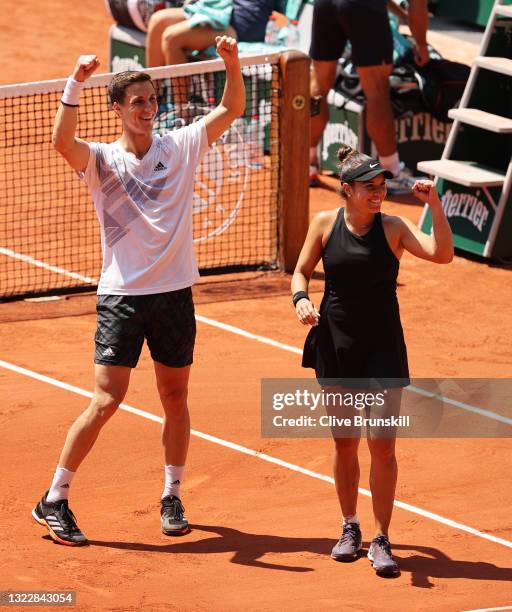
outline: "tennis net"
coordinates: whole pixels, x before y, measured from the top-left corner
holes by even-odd
[[[97,219],[88,189],[52,147],[51,136],[54,118],[65,83],[61,80],[0,87],[0,115],[5,118],[0,130],[0,188],[2,196],[0,211],[0,300],[95,289],[101,268],[101,252]],[[246,112],[209,150],[196,173],[193,208],[194,243],[201,274],[257,269],[274,269],[280,266],[280,242],[283,234],[280,225],[282,168],[280,143],[283,74],[281,55],[277,54],[241,58],[247,101]],[[208,113],[221,100],[225,79],[222,60],[177,66],[148,69],[156,85],[159,96],[159,109],[153,130],[160,133],[181,127]],[[108,108],[106,89],[112,74],[93,76],[87,81],[81,96],[77,136],[87,141],[113,142],[121,135],[119,118]]]

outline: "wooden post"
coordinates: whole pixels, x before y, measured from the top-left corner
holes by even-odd
[[[279,193],[280,215],[280,243],[279,264],[288,274],[293,271],[306,236],[309,222],[309,151],[310,134],[309,132],[310,116],[310,58],[304,53],[297,51],[288,51],[283,53],[280,59],[280,66],[282,77],[281,91],[280,140],[280,150],[281,172]]]

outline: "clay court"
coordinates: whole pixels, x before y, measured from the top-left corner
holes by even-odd
[[[394,579],[378,578],[364,555],[353,563],[335,563],[329,553],[339,535],[340,514],[332,478],[332,441],[325,439],[262,439],[260,431],[260,379],[308,376],[299,364],[305,329],[296,321],[289,297],[289,276],[282,273],[252,273],[204,278],[195,288],[198,335],[189,399],[193,432],[182,493],[192,533],[172,541],[160,533],[159,506],[163,472],[159,422],[161,415],[151,360],[146,348],[133,375],[124,407],[109,423],[73,484],[72,507],[92,546],[77,549],[55,545],[29,515],[53,471],[68,426],[85,407],[93,387],[93,339],[95,328],[95,295],[86,294],[42,302],[19,301],[0,304],[0,374],[3,482],[1,494],[1,591],[76,591],[76,610],[94,610],[409,610],[464,611],[512,606],[512,535],[509,439],[400,439],[397,444],[399,479],[390,537],[402,574]],[[512,358],[511,269],[458,255],[450,265],[438,266],[406,255],[402,258],[398,291],[412,378],[510,378]],[[0,51],[3,61],[0,84],[66,77],[80,53],[95,52],[107,67],[107,33],[110,21],[102,0],[32,2],[20,0],[5,5]],[[364,442],[360,450],[362,492],[358,508],[366,551],[373,530],[371,500],[368,495],[369,454]],[[323,187],[310,191],[311,214],[339,206],[335,179],[323,178]],[[382,211],[420,220],[420,203],[386,202]],[[318,278],[311,285],[313,299],[319,303],[323,284]],[[468,63],[474,49],[457,44],[458,61],[465,52]],[[437,40],[436,45],[449,56],[449,43]]]

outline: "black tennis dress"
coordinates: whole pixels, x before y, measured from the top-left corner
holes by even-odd
[[[331,233],[322,255],[325,274],[325,290],[320,309],[319,325],[311,328],[305,342],[302,365],[315,369],[317,378],[321,384],[332,384],[324,379],[357,379],[370,379],[366,384],[361,381],[361,386],[402,387],[409,385],[409,373],[406,347],[401,324],[396,290],[399,262],[387,243],[380,213],[375,214],[374,224],[365,236],[358,236],[349,231],[344,221],[344,209],[340,208]]]

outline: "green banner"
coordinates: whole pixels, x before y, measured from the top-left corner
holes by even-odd
[[[344,103],[345,99],[341,95],[331,90],[328,97],[329,108],[329,119],[322,136],[320,160],[322,169],[336,173],[339,172],[337,154],[338,150],[343,143],[357,149],[362,148],[365,144],[360,141],[360,137],[364,139],[363,112],[363,107],[353,102]]]
[[[471,188],[440,179],[437,185],[441,198],[443,208],[452,230],[455,246],[466,251],[479,255],[484,255],[484,250],[495,215],[495,208],[501,192],[501,188]],[[432,226],[430,211],[428,211],[423,221],[421,229],[429,234]]]
[[[145,48],[111,38],[111,64],[110,68],[112,72],[119,72],[129,70],[144,70],[145,66]]]

